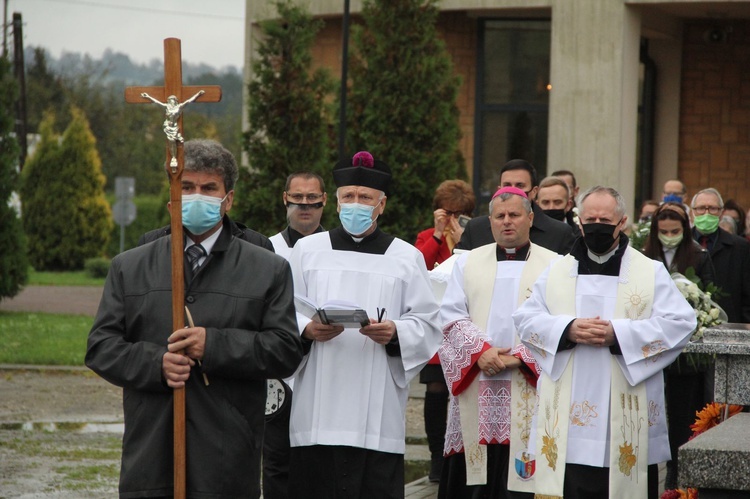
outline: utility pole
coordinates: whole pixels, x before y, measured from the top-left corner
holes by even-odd
[[[350,4],[349,0],[344,0],[344,8],[342,20],[342,66],[341,75],[340,98],[339,121],[339,161],[345,158],[346,117],[347,85],[348,75],[348,44],[349,36]]]
[[[7,18],[8,4],[8,0],[4,0],[4,4],[3,27],[3,48],[2,57],[6,57],[8,52],[7,49],[7,35],[8,23]]]
[[[15,129],[16,135],[20,148],[19,165],[19,169],[22,169],[27,155],[27,124],[26,101],[25,70],[22,29],[22,17],[20,13],[14,12],[13,17],[14,73],[20,88],[19,98],[16,105],[16,124]]]

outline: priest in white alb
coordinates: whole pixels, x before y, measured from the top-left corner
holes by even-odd
[[[663,369],[674,361],[688,341],[696,323],[693,309],[682,296],[662,264],[646,257],[628,245],[628,238],[622,231],[627,225],[624,200],[615,189],[597,186],[582,194],[578,200],[582,237],[578,238],[569,255],[550,266],[535,283],[532,296],[512,315],[522,340],[531,350],[542,370],[538,385],[539,403],[535,427],[536,493],[542,497],[656,499],[658,495],[658,463],[670,460],[664,400]]]
[[[444,336],[439,355],[451,394],[444,453],[446,457],[441,476],[438,498],[533,498],[534,463],[528,445],[536,399],[535,390],[539,369],[532,355],[520,341],[512,320],[512,312],[529,296],[534,282],[549,263],[560,255],[530,242],[529,234],[534,218],[531,204],[524,191],[514,187],[503,187],[496,192],[490,202],[490,225],[495,242],[462,254],[456,261],[442,301],[440,314]]]
[[[323,324],[302,315],[298,307],[298,322],[306,354],[296,375],[290,427],[290,498],[359,497],[387,498],[404,496],[405,412],[410,381],[437,351],[442,337],[437,326],[438,306],[433,294],[422,254],[411,245],[380,230],[377,221],[384,211],[390,190],[391,172],[387,165],[365,151],[335,165],[333,175],[337,188],[337,208],[342,225],[328,232],[313,234],[298,241],[290,257],[296,294],[320,306],[334,299],[353,302],[368,313],[370,325],[344,328],[341,324]]]

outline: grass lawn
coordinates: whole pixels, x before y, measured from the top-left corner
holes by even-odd
[[[43,365],[84,365],[87,337],[93,323],[93,317],[81,315],[53,314],[20,312],[0,312],[0,346],[0,363]]]
[[[27,285],[46,285],[69,286],[103,286],[106,278],[98,278],[90,277],[84,270],[78,271],[50,272],[52,271],[36,271],[29,268],[29,281]]]

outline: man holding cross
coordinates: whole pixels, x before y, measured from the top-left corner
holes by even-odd
[[[283,258],[234,236],[225,214],[231,208],[238,171],[234,158],[224,147],[214,141],[194,140],[185,143],[182,182],[182,217],[185,234],[185,303],[190,326],[174,331],[171,314],[172,298],[170,263],[171,239],[164,237],[120,254],[113,259],[95,322],[89,335],[85,364],[111,383],[122,387],[125,422],[119,492],[121,497],[172,497],[172,441],[173,389],[186,387],[187,495],[198,497],[259,497],[260,464],[267,379],[291,376],[303,355],[294,317],[293,286],[289,266]]]

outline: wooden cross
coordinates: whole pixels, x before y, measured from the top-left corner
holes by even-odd
[[[217,86],[182,86],[181,43],[178,38],[166,38],[164,42],[164,79],[165,83],[163,87],[126,87],[125,92],[125,100],[129,103],[157,103],[165,107],[166,111],[164,130],[167,136],[167,148],[166,155],[169,166],[167,170],[170,180],[171,222],[172,311],[173,331],[185,328],[184,305],[184,277],[183,254],[184,249],[181,207],[182,187],[181,183],[184,164],[182,141],[182,108],[190,102],[218,102],[221,98],[221,88]],[[174,498],[186,498],[185,391],[185,387],[173,390],[174,422]],[[191,96],[183,102],[183,95]]]

